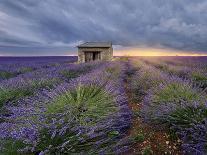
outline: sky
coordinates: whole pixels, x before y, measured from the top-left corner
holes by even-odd
[[[0,0],[0,56],[27,56],[50,55],[77,55],[77,50],[76,46],[86,41],[112,41],[114,49],[114,55],[202,55],[207,55],[207,0]]]

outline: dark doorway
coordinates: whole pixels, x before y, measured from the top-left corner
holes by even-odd
[[[85,62],[87,62],[99,60],[101,59],[101,53],[99,52],[85,52]]]
[[[100,52],[93,52],[93,60],[95,61],[96,60],[100,60],[101,59],[100,55],[101,57]]]

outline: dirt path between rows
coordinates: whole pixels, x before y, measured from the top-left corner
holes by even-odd
[[[180,150],[180,140],[172,140],[165,130],[160,128],[159,130],[152,125],[150,125],[144,122],[140,116],[140,111],[142,107],[142,103],[138,103],[132,99],[132,93],[130,87],[131,76],[129,74],[128,76],[125,83],[125,87],[128,99],[129,106],[133,113],[132,124],[132,125],[128,132],[128,137],[135,139],[135,141],[128,152],[124,153],[132,155],[137,154],[149,155],[153,154],[160,155],[167,154],[178,155],[182,155],[181,151]]]

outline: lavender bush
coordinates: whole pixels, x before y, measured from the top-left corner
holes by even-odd
[[[207,116],[207,109],[206,105],[207,101],[207,97],[206,93],[199,88],[194,86],[194,82],[179,77],[168,72],[166,72],[166,68],[156,67],[157,68],[152,67],[150,63],[143,65],[142,69],[138,71],[134,78],[138,80],[131,83],[136,95],[137,91],[143,91],[142,95],[143,99],[143,103],[142,116],[144,120],[151,123],[155,125],[162,125],[166,127],[174,132],[182,139],[183,143],[183,149],[186,154],[190,153],[197,154],[204,154],[207,152],[206,148],[207,144],[206,141],[206,137],[200,137],[205,135],[206,131],[205,124],[205,120]]]
[[[183,79],[187,79],[192,81],[196,86],[202,88],[204,91],[207,87],[207,82],[206,73],[205,62],[204,60],[204,64],[202,64],[198,61],[196,61],[192,59],[190,59],[191,61],[187,63],[187,65],[184,63],[179,62],[177,65],[175,62],[171,64],[172,60],[170,62],[168,59],[167,63],[165,60],[161,61],[159,59],[159,61],[155,59],[155,61],[153,58],[153,61],[148,59],[143,59],[143,61],[157,68],[174,76],[175,75]],[[185,59],[184,61],[186,61]],[[193,62],[195,63],[192,63]]]
[[[199,123],[195,123],[189,128],[187,128],[183,131],[179,131],[178,133],[182,138],[184,142],[183,147],[185,151],[186,154],[193,154],[202,155],[206,153],[207,151],[207,138],[206,140],[207,134],[207,122],[206,117]]]
[[[130,125],[131,114],[128,107],[122,83],[122,75],[123,65],[117,62],[118,63],[106,64],[85,75],[83,75],[69,82],[70,83],[64,82],[52,90],[45,89],[40,91],[37,95],[25,98],[19,106],[6,106],[7,110],[11,112],[9,116],[3,115],[2,118],[5,121],[0,124],[0,132],[2,153],[9,153],[13,154],[22,153],[40,154],[67,153],[87,153],[91,154],[96,153],[122,152],[128,148],[123,146],[125,142],[121,141],[120,138],[126,133],[127,129]]]
[[[91,63],[89,64],[82,65],[74,64],[63,64],[60,66],[54,66],[46,68],[41,68],[37,70],[16,76],[7,80],[4,80],[0,82],[0,108],[6,104],[17,103],[17,101],[24,98],[24,97],[31,96],[38,92],[39,90],[44,89],[49,89],[53,88],[57,85],[64,82],[65,81],[69,81],[73,78],[74,78],[91,71],[93,68],[103,65],[100,63]],[[63,71],[69,73],[67,76],[63,75],[62,73]],[[73,74],[75,71],[76,75]]]

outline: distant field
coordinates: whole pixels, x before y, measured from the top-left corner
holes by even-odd
[[[114,61],[108,62],[94,62],[82,64],[76,64],[77,57],[0,57],[0,154],[69,154],[133,154],[137,153],[142,154],[207,154],[207,57],[117,57]]]
[[[29,61],[38,62],[49,62],[54,61],[52,62],[65,61],[69,61],[73,62],[77,60],[79,58],[76,56],[38,56],[34,57],[0,57],[1,62],[3,61],[7,61],[8,63],[17,62],[17,61],[20,62],[20,61],[23,62]]]

